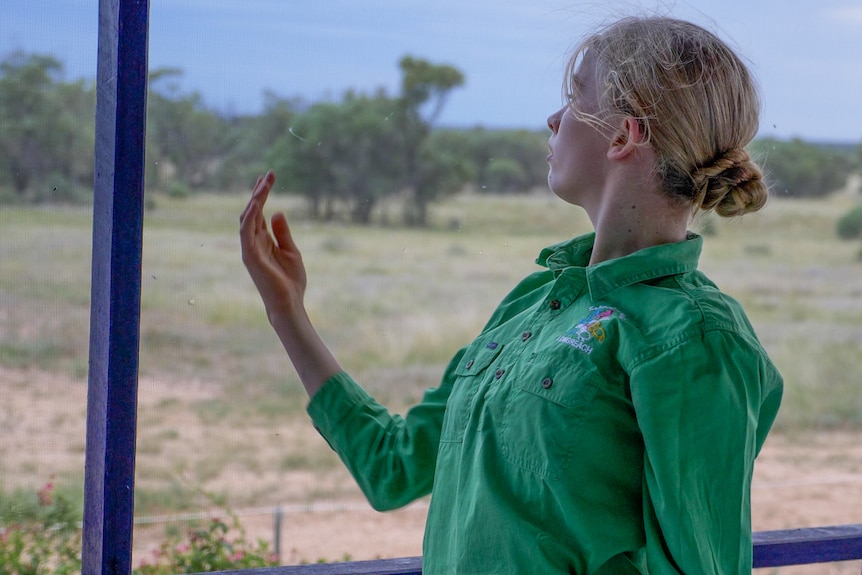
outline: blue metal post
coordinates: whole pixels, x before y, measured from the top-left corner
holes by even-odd
[[[83,548],[83,575],[128,575],[131,571],[131,549],[134,503],[134,479],[143,215],[144,155],[147,78],[148,0],[100,0],[98,54],[91,309]]]

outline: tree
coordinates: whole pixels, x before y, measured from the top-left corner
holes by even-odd
[[[507,194],[525,190],[529,188],[528,176],[524,168],[517,160],[507,157],[503,157],[498,159],[493,159],[489,164],[485,172],[486,176],[486,187],[497,193],[503,193]]]
[[[19,198],[40,201],[54,199],[75,200],[75,188],[92,184],[95,94],[92,84],[81,81],[73,83],[62,83],[62,64],[52,56],[30,54],[15,52],[4,58],[0,64],[0,182],[8,183]]]
[[[90,189],[94,180],[95,119],[96,93],[94,85],[84,80],[79,80],[73,83],[64,83],[57,86],[55,96],[60,103],[53,127],[54,142],[57,146],[57,161],[54,168],[61,176],[69,181],[69,185]],[[52,187],[53,200],[76,199],[71,197],[64,197],[60,190],[54,191]]]
[[[547,152],[547,133],[522,130],[488,130],[480,127],[469,130],[436,130],[429,136],[429,144],[441,153],[447,153],[457,158],[467,172],[467,180],[484,193],[512,193],[525,192],[546,184],[547,172],[546,158]]]
[[[761,161],[765,169],[768,179],[776,193],[792,197],[823,197],[846,185],[847,180],[853,169],[853,163],[850,155],[846,150],[804,142],[798,138],[786,141],[767,138],[752,142],[751,149],[755,158]]]
[[[266,91],[263,96],[264,104],[262,113],[258,115],[233,117],[226,120],[227,134],[225,138],[226,154],[223,161],[219,162],[213,177],[213,184],[221,189],[241,188],[245,191],[252,186],[256,178],[270,168],[270,148],[291,130],[296,117],[305,106],[301,100],[296,98],[289,99],[280,97],[271,91]]]
[[[316,218],[333,218],[338,204],[347,208],[351,221],[362,224],[369,223],[374,209],[382,199],[398,191],[404,178],[405,133],[399,128],[404,124],[398,118],[402,111],[399,103],[386,95],[382,90],[371,96],[348,92],[341,103],[324,102],[316,104],[296,117],[292,125],[271,148],[269,157],[270,165],[286,175],[283,179],[286,190],[307,196],[312,216]]]
[[[407,226],[423,226],[427,225],[428,207],[430,203],[444,196],[462,188],[469,179],[471,172],[468,166],[453,154],[444,153],[430,146],[427,139],[420,149],[417,163],[418,167],[412,201],[404,203],[404,221]]]
[[[320,103],[312,107],[304,113],[297,116],[294,121],[271,146],[267,155],[269,165],[280,175],[277,189],[285,189],[290,192],[305,196],[309,204],[310,216],[315,219],[323,219],[325,211],[327,219],[333,216],[333,202],[337,191],[336,178],[328,159],[335,157],[335,142],[329,138],[329,133],[335,133],[338,122],[338,108],[336,104],[328,103]]]
[[[288,191],[305,195],[313,218],[334,218],[339,205],[347,208],[351,222],[369,224],[374,209],[386,198],[401,193],[406,196],[405,221],[412,225],[424,225],[427,220],[427,204],[445,193],[457,190],[464,181],[464,171],[426,143],[433,123],[439,115],[451,90],[463,82],[463,75],[453,67],[435,65],[408,56],[401,59],[402,82],[400,95],[394,99],[381,89],[370,96],[348,91],[340,102],[321,102],[292,117],[289,126],[274,143],[268,156],[269,163],[285,176],[280,180]]]
[[[464,76],[458,69],[447,65],[435,65],[423,60],[405,56],[398,62],[402,75],[400,102],[403,112],[398,116],[405,138],[407,193],[411,196],[405,204],[405,221],[408,225],[423,226],[427,224],[427,204],[447,191],[454,192],[458,181],[463,179],[455,176],[464,172],[454,172],[450,178],[440,169],[454,164],[441,156],[432,148],[424,145],[452,90],[464,83]],[[423,117],[422,109],[428,110]],[[454,187],[447,188],[444,182]]]
[[[416,59],[410,56],[404,56],[399,62],[399,67],[402,73],[401,92],[401,98],[407,108],[418,113],[421,107],[427,104],[431,105],[430,112],[424,116],[424,121],[429,127],[435,123],[443,109],[450,93],[456,87],[463,85],[464,77],[460,71],[453,67],[446,65],[435,65],[421,59]]]
[[[182,74],[181,70],[174,68],[163,68],[150,73],[149,82],[147,129],[147,163],[151,166],[161,166],[159,170],[149,173],[152,182],[157,185],[162,184],[165,178],[174,178],[191,187],[203,187],[209,182],[218,162],[227,154],[230,140],[226,137],[230,127],[225,119],[206,109],[200,94],[196,92],[185,94],[181,92],[178,81]]]

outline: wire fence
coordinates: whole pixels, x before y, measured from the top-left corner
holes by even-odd
[[[137,526],[146,526],[162,524],[167,525],[181,523],[191,523],[216,519],[227,515],[241,519],[270,516],[272,520],[272,537],[273,553],[277,561],[282,560],[282,532],[286,516],[313,513],[364,512],[373,511],[366,501],[353,500],[355,501],[314,501],[303,503],[294,503],[233,509],[213,508],[205,511],[135,517],[133,522]],[[427,511],[428,503],[427,498],[408,505],[407,509]]]
[[[271,517],[272,535],[272,549],[277,560],[281,560],[282,556],[283,529],[288,516],[302,514],[350,512],[365,512],[371,510],[369,504],[363,500],[336,501],[325,500],[231,509],[214,508],[197,512],[192,512],[134,517],[135,526],[145,526],[163,524],[167,525],[211,520],[228,515],[241,519]],[[777,490],[790,488],[823,486],[843,484],[862,484],[862,474],[842,474],[825,477],[762,481],[755,481],[752,485],[752,490]],[[407,507],[427,510],[428,500],[420,500]]]

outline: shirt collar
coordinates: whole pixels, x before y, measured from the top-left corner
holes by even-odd
[[[568,267],[584,267],[591,298],[598,298],[618,288],[667,276],[690,272],[696,270],[703,243],[703,237],[690,231],[684,241],[675,243],[658,245],[643,249],[623,257],[617,258],[592,265],[588,265],[595,239],[595,231],[546,248],[544,248],[535,262],[558,274]]]

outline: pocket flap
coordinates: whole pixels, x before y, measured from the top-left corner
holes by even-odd
[[[474,342],[463,355],[459,364],[454,373],[459,376],[474,376],[483,372],[494,360],[500,353],[504,344],[491,340],[483,340]]]

